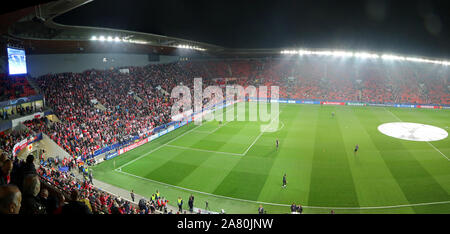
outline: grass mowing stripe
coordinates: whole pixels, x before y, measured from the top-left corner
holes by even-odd
[[[331,203],[334,206],[341,206],[358,207],[359,205],[354,183],[343,142],[341,130],[335,120],[331,119],[331,112],[335,111],[335,107],[329,106],[323,106],[319,111],[319,121],[317,125],[315,144],[314,157],[312,163],[310,190],[308,205],[315,206],[330,206]]]
[[[214,153],[230,155],[242,156],[245,154],[232,153],[228,152],[214,151],[207,150],[195,148],[189,147],[178,146],[176,145],[169,145],[171,144],[165,146],[170,147],[177,148],[181,149],[195,151],[205,152]]]
[[[447,138],[442,140],[430,142],[425,142],[403,141],[401,142],[408,148],[418,161],[440,185],[447,193],[450,192],[450,164],[445,162],[446,157],[441,154],[450,155],[449,147],[450,139]],[[390,109],[389,111],[393,113],[399,119],[406,122],[416,122],[424,124],[428,124],[445,129],[450,123],[449,112],[448,110],[437,110],[421,109],[417,110],[409,109]],[[430,212],[430,207],[416,207],[416,213],[425,213]],[[445,206],[434,206],[436,213],[441,213],[445,212]],[[450,210],[447,206],[447,212]]]
[[[363,113],[358,113],[358,117],[368,133],[393,176],[399,185],[408,201],[413,204],[429,202],[444,201],[448,200],[448,194],[437,182],[432,175],[428,173],[403,144],[401,140],[393,139],[378,132],[377,128],[372,126],[375,124],[369,122],[376,120],[377,125],[383,124],[375,113],[380,110],[371,108]],[[386,115],[380,112],[378,112],[384,119]],[[400,151],[394,152],[393,153],[392,149]]]
[[[180,154],[175,157],[151,172],[143,175],[138,174],[138,172],[133,173],[141,176],[145,178],[151,178],[154,180],[160,181],[162,182],[176,185],[180,182],[186,177],[200,165],[202,161],[206,160],[208,157],[202,157],[202,159],[197,165],[179,162],[180,157],[183,157],[187,154],[180,152]]]
[[[274,162],[274,158],[246,157],[244,156],[221,182],[215,190],[213,194],[230,195],[249,200],[257,200],[263,188]],[[259,125],[255,127],[255,131],[261,131],[243,154],[247,154],[252,147],[256,144],[264,132],[262,132]]]
[[[273,162],[267,178],[257,200],[260,201],[268,201],[285,204],[288,204],[294,201],[297,203],[305,204],[307,198],[302,191],[306,178],[301,174],[305,172],[298,165],[299,152],[289,148],[288,134],[292,134],[294,138],[299,133],[295,131],[289,131],[286,129],[293,129],[294,124],[298,124],[301,119],[301,109],[292,107],[284,109],[283,115],[280,114],[280,122],[286,122],[287,128],[283,130],[281,126],[277,132],[269,132],[263,135],[260,139],[252,152],[263,160],[267,158],[273,158]],[[286,172],[288,183],[287,188],[282,188],[282,177]],[[275,139],[279,139],[279,148],[277,151],[275,144]],[[298,142],[294,145],[298,146]]]
[[[182,134],[193,129],[196,126],[188,125],[171,132],[155,140],[136,148],[121,155],[113,159],[104,161],[91,167],[93,169],[98,173],[103,173],[109,170],[114,170],[117,168],[113,168],[114,162],[116,165],[116,167],[120,167],[141,156],[156,147],[162,146]]]
[[[213,154],[202,152],[195,152],[195,154],[208,154],[212,156],[207,159],[201,165],[182,181],[176,185],[178,186],[188,188],[196,190],[200,190],[206,192],[211,193],[215,190],[217,186],[228,174],[232,169],[239,161],[241,157],[234,157],[226,156],[218,154]],[[185,154],[189,156],[188,152]]]
[[[365,206],[388,205],[407,204],[409,203],[400,187],[394,178],[381,156],[378,150],[374,144],[364,126],[356,116],[360,112],[368,111],[363,107],[346,107],[337,109],[337,115],[345,118],[339,118],[340,125],[344,129],[343,134],[349,159],[360,206],[367,207]],[[353,151],[357,142],[361,147],[356,156]],[[407,212],[414,213],[412,208]]]
[[[199,141],[194,142],[190,139],[185,139],[185,142],[182,142],[182,146],[187,146],[198,149],[209,150],[223,152],[228,152],[242,155],[242,148],[247,146],[249,144],[247,137],[249,135],[254,135],[254,131],[253,128],[246,127],[244,128],[231,128],[225,127],[218,131],[213,134],[204,135]],[[226,126],[231,126],[237,124],[234,122]]]

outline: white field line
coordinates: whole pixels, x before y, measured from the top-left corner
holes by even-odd
[[[261,131],[260,133],[255,139],[252,143],[246,150],[243,154],[244,155],[246,155],[248,151],[249,151],[252,146],[253,148],[253,146],[262,135],[264,132],[265,131]],[[282,111],[281,111],[277,114],[281,114]],[[276,119],[272,119],[271,123],[274,122],[272,121]],[[278,117],[279,119],[279,116]],[[270,123],[269,124],[270,126]]]
[[[449,161],[450,161],[449,157],[448,157],[444,154],[432,144],[428,141],[424,141],[427,143],[432,147],[443,156]],[[403,121],[393,113],[385,108],[384,107],[385,111],[386,111],[390,113],[398,120],[402,122],[405,122]]]
[[[284,128],[284,122],[282,121],[280,121],[282,126],[283,127],[281,127],[275,131],[279,131]]]
[[[209,131],[195,130],[194,132],[202,133],[206,133],[210,134],[210,132]]]
[[[218,127],[217,127],[211,131],[205,131],[199,130],[195,130],[195,132],[206,133],[211,134],[215,132],[216,131],[230,122],[231,122],[230,120],[229,122],[225,122],[227,123],[221,125]]]
[[[196,127],[180,135],[166,143],[144,154],[133,160],[128,162],[125,164],[121,166],[114,170],[117,171],[121,171],[123,167],[124,167],[146,156],[156,151],[174,141],[190,132],[195,131],[193,130],[197,131],[199,130],[195,130],[199,127],[203,125],[197,125]],[[207,133],[209,132],[203,131],[201,132],[205,132]]]
[[[430,142],[426,141],[430,146],[431,146],[442,155],[448,160],[450,161],[450,159],[438,149],[432,144]]]
[[[213,151],[201,149],[197,148],[187,147],[172,145],[167,145],[165,146],[172,147],[189,150],[199,151],[215,153],[224,154],[232,155],[243,156],[248,152],[248,150],[244,153],[233,153],[229,152]],[[283,121],[280,121],[282,126],[282,127],[277,130],[278,131],[285,127]],[[194,132],[210,133],[211,132],[196,130]],[[253,142],[252,146],[254,144]]]
[[[248,154],[247,153],[250,149],[256,142],[261,136],[264,132],[261,131],[260,133],[255,139],[252,143],[246,150],[243,154],[244,155]]]
[[[199,132],[202,132],[211,134],[215,132],[216,131],[230,122],[232,121],[229,121],[225,123],[226,124],[221,125],[213,130],[211,131],[203,131],[199,130]],[[234,105],[232,106],[226,107],[229,109],[222,114],[225,114],[231,110],[234,110]],[[217,111],[216,109],[215,114],[217,114],[216,111]]]
[[[121,171],[117,171],[117,172],[144,180],[166,186],[175,188],[186,191],[193,192],[210,196],[220,198],[245,202],[261,204],[277,206],[291,207],[291,204],[285,204],[273,203],[257,201],[242,199],[230,197],[218,195],[204,192],[185,188],[173,185],[168,184],[161,182],[142,177],[132,174]],[[445,204],[450,203],[450,201],[443,201],[439,202],[434,202],[424,203],[410,204],[398,205],[384,206],[362,207],[331,207],[309,206],[301,206],[305,208],[318,209],[330,209],[355,210],[376,209],[380,209],[397,208],[406,207],[421,206],[439,204]]]
[[[190,150],[205,152],[214,153],[223,154],[232,155],[243,156],[244,154],[235,153],[227,152],[215,151],[207,150],[196,148],[186,147],[174,145],[165,145],[168,147],[172,147],[181,149]]]
[[[130,161],[116,169],[114,170],[122,170],[120,169],[144,157],[156,151],[172,142],[185,135],[191,132],[197,128],[201,126],[202,125],[197,125],[197,126],[190,130],[180,135],[169,141],[146,153],[133,160]]]
[[[230,122],[232,121],[229,121],[224,124],[216,128],[211,131],[207,131],[197,130],[195,132],[205,133],[209,133],[209,134],[213,133],[217,130]],[[234,105],[233,108],[230,108],[230,106],[226,108],[230,109],[226,111],[224,111],[226,112],[222,114],[224,114],[228,112],[233,109],[234,109]],[[214,111],[215,116],[217,114],[216,111],[219,111],[217,110]]]

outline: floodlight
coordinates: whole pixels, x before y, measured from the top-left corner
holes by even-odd
[[[358,58],[372,58],[376,59],[374,58],[379,58],[379,55],[375,54],[368,53],[364,52],[356,52],[358,53],[354,53],[354,56]]]

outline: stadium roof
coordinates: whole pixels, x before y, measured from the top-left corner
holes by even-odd
[[[7,40],[15,40],[22,41],[23,46],[31,48],[29,53],[59,53],[94,52],[125,52],[148,53],[171,54],[179,45],[187,45],[198,48],[204,48],[211,52],[221,51],[224,48],[214,45],[177,38],[140,32],[100,27],[78,26],[65,25],[54,22],[53,19],[59,15],[90,2],[93,0],[74,0],[70,1],[62,0],[60,1],[54,1],[41,5],[29,7],[6,15],[2,15],[2,33],[7,35]],[[91,40],[93,36],[108,36],[124,38],[129,42],[119,47],[112,44],[105,44],[95,43]]]
[[[330,48],[343,50],[347,49],[351,50],[363,48],[373,51],[384,48],[383,52],[409,54],[420,56],[447,58],[450,53],[450,44],[448,14],[441,14],[448,6],[447,2],[436,1],[431,4],[421,1],[410,1],[403,3],[389,3],[385,1],[362,0],[366,7],[365,13],[356,12],[350,17],[334,24],[328,22],[361,8],[361,4],[350,1],[341,1],[339,6],[329,6],[330,1],[304,1],[300,3],[289,2],[285,4],[277,1],[281,7],[269,4],[265,1],[242,1],[225,4],[214,1],[199,1],[191,6],[178,10],[179,6],[170,1],[157,2],[125,1],[60,0],[29,7],[21,10],[21,14],[9,14],[19,21],[8,22],[7,33],[9,37],[19,39],[30,49],[28,53],[52,53],[117,52],[172,54],[179,52],[178,48],[192,48],[194,53],[218,56],[241,56],[252,55],[261,56],[279,54],[281,50],[306,48],[317,49]],[[134,25],[133,21],[120,24],[124,17],[141,19],[143,14],[153,14],[158,17],[172,10],[181,17],[172,19],[180,23],[178,27],[167,27],[167,31],[153,30],[167,35],[159,35],[142,26],[157,24],[145,21],[142,25]],[[393,9],[395,4],[403,6],[407,9],[417,8],[424,14],[432,14],[431,24],[424,18],[417,20],[416,11],[414,17],[408,16],[409,12],[403,14],[398,22],[392,20],[392,15],[400,12]],[[196,19],[201,30],[192,30],[192,35],[186,32],[185,25],[193,22],[186,14]],[[372,32],[377,33],[389,22],[395,25],[385,29],[391,32],[376,38],[366,30],[377,29]],[[214,15],[218,12],[211,9],[220,7],[227,14],[221,14],[224,25],[218,25]],[[370,19],[366,22],[351,22],[361,20],[353,15],[367,14]],[[105,41],[117,41],[126,42],[119,47],[111,43],[99,43],[100,38]],[[201,12],[200,19],[211,18],[214,23],[199,22],[197,12]],[[260,33],[255,32],[266,30],[272,38],[260,37]],[[147,6],[156,9],[150,12],[135,10]],[[221,41],[198,36],[198,34],[215,36]],[[111,23],[105,25],[105,16],[109,16]],[[111,8],[117,9],[120,14],[111,14]],[[306,6],[307,10],[297,11],[299,6]],[[347,32],[352,35],[347,37],[341,36]],[[158,18],[154,21],[168,20],[166,18]],[[409,28],[399,28],[399,26],[409,25]],[[198,40],[188,40],[183,38],[198,38]],[[126,29],[141,29],[141,31],[124,30]],[[160,10],[163,5],[168,9]],[[268,14],[262,14],[257,11],[263,11]],[[300,19],[295,15],[304,15]],[[325,22],[329,27],[323,28]],[[346,10],[335,10],[340,7]],[[350,38],[347,44],[343,41]],[[242,49],[239,45],[248,46]],[[353,28],[358,32],[350,32]],[[353,40],[356,36],[360,41]],[[89,26],[74,26],[82,24]],[[291,42],[298,39],[298,43]],[[308,20],[316,22],[303,22]],[[424,24],[418,26],[418,22]],[[368,41],[365,45],[362,41]],[[267,44],[258,43],[262,41]],[[241,9],[236,9],[241,5]]]

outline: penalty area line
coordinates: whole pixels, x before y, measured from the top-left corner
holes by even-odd
[[[178,148],[181,149],[197,151],[204,152],[214,153],[223,154],[232,155],[243,156],[243,154],[227,152],[217,151],[208,150],[196,148],[186,147],[174,145],[165,145],[168,147]]]
[[[165,146],[166,146],[172,142],[185,135],[191,132],[192,132],[201,126],[203,125],[197,125],[197,126],[190,130],[178,136],[162,145],[161,145],[154,149],[142,155],[135,159],[130,161],[114,170],[114,171],[118,171],[121,172],[121,169],[126,166],[148,155],[156,151]]]
[[[258,140],[262,135],[264,132],[265,134],[265,131],[261,131],[260,133],[252,143],[246,150],[243,154],[242,152],[242,155],[246,155],[248,152]],[[276,119],[272,119],[272,121],[267,125],[269,125]],[[279,118],[279,113],[280,115],[282,111],[281,111],[279,112],[278,113],[278,117],[276,118]],[[267,126],[266,129],[268,128]]]
[[[114,170],[116,171],[120,170],[124,167],[146,156],[156,151],[172,142],[185,135],[191,132],[201,126],[202,125],[197,125],[197,126],[190,130],[180,135],[165,143],[150,151],[138,157],[133,160],[132,160],[121,166]]]

